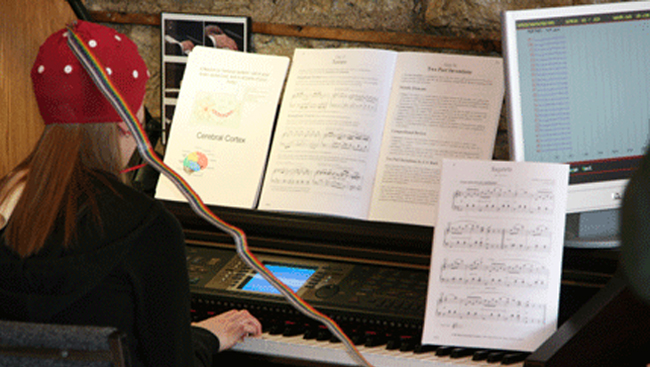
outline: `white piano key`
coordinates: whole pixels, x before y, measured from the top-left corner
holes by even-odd
[[[259,337],[251,337],[233,347],[233,351],[243,352],[255,354],[325,363],[336,364],[343,366],[359,366],[350,355],[342,343],[333,343],[325,341],[307,340],[303,339],[302,335],[287,337],[265,333]],[[472,361],[471,356],[457,359],[453,359],[449,357],[437,357],[434,352],[429,353],[417,354],[413,352],[403,352],[396,350],[388,350],[384,346],[372,347],[358,346],[357,348],[373,367],[456,367],[460,366],[475,367],[499,366],[499,364],[482,361]],[[523,367],[523,361],[509,366],[518,367]]]

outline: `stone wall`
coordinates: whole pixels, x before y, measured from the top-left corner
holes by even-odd
[[[500,40],[500,15],[503,10],[613,2],[601,0],[373,0],[231,0],[224,1],[207,0],[85,0],[88,11],[134,14],[158,14],[162,12],[178,12],[225,15],[250,16],[254,22],[333,28],[345,30],[358,30],[452,37],[460,42],[468,40]],[[258,53],[291,56],[296,47],[318,48],[333,47],[370,47],[403,50],[408,49],[435,52],[462,52],[454,49],[423,48],[400,45],[343,41],[339,40],[290,37],[279,35],[254,33],[252,39],[253,50]],[[154,25],[113,23],[109,25],[130,36],[139,46],[152,74],[148,87],[146,106],[153,116],[160,117],[160,28]],[[495,159],[508,159],[507,134],[503,112],[494,152]],[[496,51],[488,54],[498,56],[500,52]],[[487,54],[464,50],[469,53]]]

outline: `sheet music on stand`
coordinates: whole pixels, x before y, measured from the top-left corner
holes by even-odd
[[[555,331],[557,326],[568,180],[568,166],[563,164],[519,162],[463,160],[445,159],[442,166],[440,204],[433,242],[425,322],[422,343],[428,344],[524,351],[533,351]]]

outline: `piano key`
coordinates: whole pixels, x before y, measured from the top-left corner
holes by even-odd
[[[494,363],[499,362],[502,360],[506,353],[502,351],[493,351],[489,353],[486,360],[489,363]]]
[[[417,344],[414,349],[414,353],[418,354],[431,352],[435,352],[439,347],[438,345],[427,345]]]
[[[529,353],[509,353],[505,354],[501,362],[502,364],[506,365],[510,365],[524,361],[527,357],[528,357]]]
[[[437,356],[449,356],[455,347],[451,346],[440,346],[442,347],[438,347],[435,352]]]
[[[491,352],[494,352],[491,350],[478,350],[473,354],[472,359],[475,361],[480,361],[487,360],[488,357]]]
[[[450,358],[454,359],[459,358],[467,357],[468,356],[472,356],[476,351],[476,349],[470,348],[459,348],[455,347],[457,348],[453,348],[450,354]]]
[[[300,336],[286,337],[264,333],[261,337],[249,338],[233,347],[233,351],[298,360],[302,360],[308,362],[337,364],[345,366],[358,366],[356,360],[352,358],[343,344],[304,339]],[[375,367],[456,367],[460,366],[473,367],[499,366],[493,362],[489,364],[485,361],[473,361],[471,356],[455,359],[438,356],[431,352],[417,354],[413,352],[402,352],[394,350],[388,350],[384,346],[374,347],[360,346],[356,349]],[[523,362],[518,362],[510,366],[523,367]]]
[[[332,333],[328,330],[324,328],[322,329],[320,329],[316,338],[317,341],[320,341],[331,340],[333,337]]]
[[[399,350],[404,342],[404,338],[399,336],[392,336],[390,337],[389,337],[386,343],[386,348],[389,350]]]
[[[365,344],[366,338],[365,334],[361,332],[357,331],[354,331],[354,332],[347,334],[351,341],[356,345],[361,345]]]
[[[298,322],[286,322],[285,325],[282,335],[287,337],[290,336],[302,335],[306,332],[307,328],[307,327],[304,323]]]
[[[331,335],[330,333],[330,337],[329,342],[332,343],[339,343],[342,341],[339,338],[334,335]]]
[[[284,331],[284,325],[279,323],[276,323],[276,324],[269,326],[268,331],[271,335],[281,335]]]
[[[415,349],[417,339],[415,338],[407,337],[409,338],[402,338],[402,341],[399,350],[403,352],[412,351]]]
[[[314,326],[310,327],[304,332],[303,338],[308,340],[317,338],[319,332],[319,328],[317,327],[312,327]]]
[[[374,347],[379,346],[386,345],[388,341],[388,339],[385,333],[381,332],[366,332],[365,344],[363,344],[367,347]]]

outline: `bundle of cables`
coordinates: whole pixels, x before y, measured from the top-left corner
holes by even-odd
[[[214,226],[230,235],[235,242],[237,253],[244,262],[260,274],[276,288],[290,304],[303,314],[322,323],[338,338],[344,343],[350,356],[362,366],[372,366],[368,362],[338,325],[333,320],[317,310],[303,300],[262,264],[249,250],[245,234],[242,230],[223,221],[210,210],[203,202],[199,196],[185,180],[161,160],[155,152],[143,128],[139,123],[133,112],[110,80],[104,68],[91,50],[77,34],[69,26],[67,41],[70,48],[89,74],[93,81],[113,106],[119,115],[127,124],[133,136],[136,140],[138,150],[144,161],[169,179],[185,197],[193,211]]]

